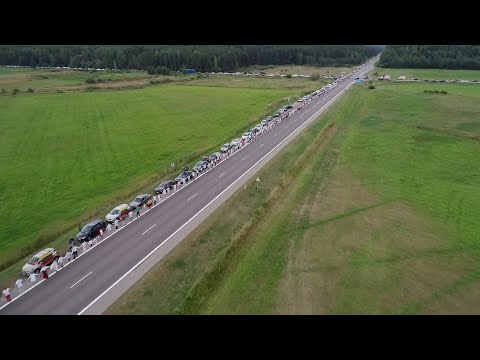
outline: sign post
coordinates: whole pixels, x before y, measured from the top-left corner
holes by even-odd
[[[256,181],[256,190],[258,193],[258,185],[260,181],[260,180],[257,176]]]

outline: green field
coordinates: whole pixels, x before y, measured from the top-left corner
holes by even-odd
[[[450,80],[454,79],[459,80],[480,80],[480,70],[460,70],[438,69],[404,69],[382,68],[379,67],[375,69],[370,73],[378,72],[378,76],[390,75],[392,79],[396,79],[399,76],[406,76],[407,79],[415,78],[424,79],[435,79],[442,80],[440,79]]]
[[[0,211],[3,215],[0,221],[0,266],[38,250],[55,236],[94,216],[103,216],[112,207],[134,196],[136,191],[158,180],[170,170],[170,163],[185,164],[213,151],[226,141],[238,135],[268,112],[274,110],[269,104],[278,105],[282,98],[298,92],[284,90],[228,88],[172,85],[163,85],[137,90],[8,96],[0,97],[0,132],[2,136],[0,166]]]
[[[85,80],[90,79],[105,81],[112,84],[119,81],[141,79],[147,79],[153,77],[142,72],[116,72],[110,71],[98,72],[94,72],[67,70],[52,70],[42,69],[20,68],[10,68],[0,67],[0,89],[4,89],[8,92],[16,88],[21,92],[26,92],[29,87],[36,91],[45,91],[49,89],[57,89],[74,86],[86,86]]]
[[[480,87],[473,85],[433,84],[398,84],[384,83],[369,91],[365,85],[357,86],[319,122],[313,125],[260,172],[262,190],[257,194],[253,182],[236,194],[106,312],[109,314],[158,314],[162,313],[199,314],[277,314],[476,314],[480,313],[480,221],[480,106]],[[448,94],[424,94],[425,90],[444,89]]]

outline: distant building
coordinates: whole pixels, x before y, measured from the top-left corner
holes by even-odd
[[[196,70],[194,69],[185,69],[182,71],[186,74],[196,74]]]

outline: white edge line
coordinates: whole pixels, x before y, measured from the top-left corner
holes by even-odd
[[[83,280],[87,277],[92,273],[92,271],[90,272],[83,277],[71,286],[70,285],[70,289],[72,288]]]
[[[226,174],[226,172],[223,173],[219,176],[219,178]]]
[[[142,235],[143,235],[153,228],[154,227],[157,225],[155,224],[142,233]]]
[[[317,116],[317,114],[330,105],[330,103],[344,92],[341,91],[331,99],[307,120],[299,126],[253,165],[241,175],[219,194],[176,230],[142,259],[135,265],[111,285],[76,315],[82,315],[86,311],[123,279],[136,269],[146,260],[161,247],[186,226],[195,218],[209,206],[227,191],[249,172],[288,139],[296,133],[301,127],[309,122],[313,118]],[[345,87],[346,90],[352,83]]]
[[[261,144],[260,147],[264,146],[264,144]]]

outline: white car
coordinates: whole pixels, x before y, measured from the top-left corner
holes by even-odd
[[[237,139],[232,140],[231,145],[232,147],[237,148],[239,147],[241,143],[241,139],[239,138],[235,138]]]
[[[251,132],[247,132],[243,134],[241,138],[243,140],[248,140],[246,141],[250,140],[251,136],[252,138],[252,134]]]

